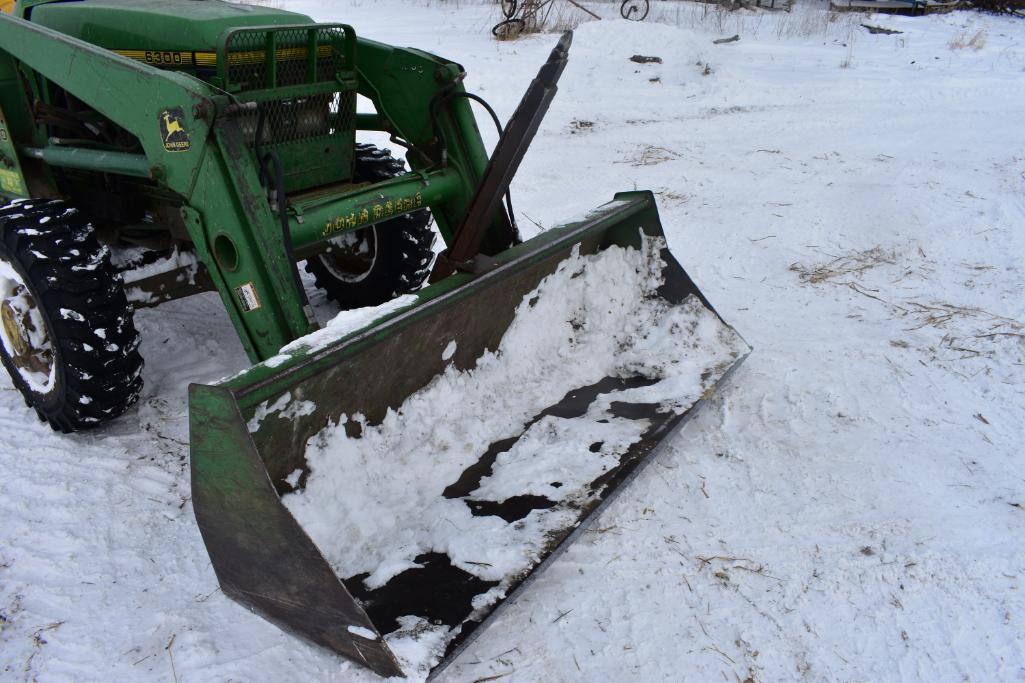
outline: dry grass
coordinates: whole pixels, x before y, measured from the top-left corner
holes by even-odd
[[[698,3],[685,2],[673,3],[671,7],[653,8],[647,20],[673,25],[705,30],[723,36],[738,34],[742,38],[756,38],[766,30],[780,40],[816,36],[848,36],[865,16],[859,13],[840,13],[822,10],[819,6],[810,3],[790,5],[783,11],[746,6],[726,0],[720,2]],[[782,8],[786,3],[777,1],[777,7]]]
[[[853,251],[835,258],[827,263],[811,266],[800,263],[795,263],[790,266],[790,270],[797,273],[800,280],[805,283],[812,284],[818,284],[829,281],[836,281],[854,276],[860,276],[869,270],[885,265],[897,265],[897,253],[893,250],[886,250],[881,247],[877,246],[863,251]]]
[[[841,69],[846,69],[850,68],[853,62],[853,58],[855,39],[853,32],[848,36],[846,44],[847,50],[844,57],[841,61],[839,65]]]
[[[972,305],[962,305],[920,296],[902,296],[865,281],[870,277],[891,286],[900,285],[906,292],[908,281],[918,277],[927,281],[934,272],[933,263],[928,261],[920,250],[914,260],[893,250],[877,246],[866,250],[856,250],[815,265],[795,263],[789,267],[804,284],[842,286],[885,307],[892,319],[902,321],[904,332],[909,333],[931,330],[940,335],[934,342],[918,349],[931,361],[944,362],[977,358],[995,358],[1001,352],[1011,353],[1020,362],[1025,356],[1025,323]],[[962,263],[962,267],[976,274],[994,269],[990,265]],[[905,340],[891,340],[890,346],[907,350],[912,345]]]
[[[575,29],[582,23],[590,18],[587,13],[571,4],[557,0],[546,3],[542,0],[521,0],[518,4],[518,9],[513,19],[522,20],[522,29],[500,33],[497,37],[501,40],[514,40],[521,35],[543,32],[562,32]],[[496,6],[496,22],[505,21],[506,17],[501,12],[500,7]]]
[[[987,40],[987,32],[983,29],[979,29],[969,38],[967,32],[962,31],[950,41],[949,46],[950,50],[955,50],[970,49],[974,51],[979,51],[985,47]]]
[[[613,162],[616,163],[627,163],[633,166],[650,166],[682,158],[682,155],[668,148],[659,146],[645,145],[636,151],[633,156],[627,157],[620,161]]]
[[[559,33],[570,30],[574,30],[584,22],[592,20],[586,13],[579,9],[567,4],[558,4],[551,14],[548,18],[548,30]]]
[[[665,203],[670,205],[681,206],[689,202],[692,196],[667,188],[663,188],[654,191],[654,194],[658,196]]]

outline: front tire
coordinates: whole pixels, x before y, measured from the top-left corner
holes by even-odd
[[[120,415],[136,402],[142,387],[142,359],[138,352],[139,338],[121,280],[111,264],[109,249],[98,241],[90,224],[72,207],[59,200],[30,200],[9,204],[0,210],[0,359],[29,406],[56,431],[71,432],[95,427]]]
[[[340,236],[330,241],[327,250],[307,260],[306,271],[314,276],[316,286],[321,289],[344,310],[382,304],[396,297],[419,289],[429,274],[435,237],[429,211],[423,210],[393,218]],[[368,144],[356,144],[354,179],[358,182],[379,182],[405,173],[405,166],[387,151]]]

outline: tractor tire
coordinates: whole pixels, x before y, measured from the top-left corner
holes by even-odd
[[[143,361],[138,351],[139,337],[121,279],[111,264],[109,249],[98,241],[90,224],[74,208],[59,200],[26,200],[0,207],[0,359],[29,407],[56,431],[71,432],[92,428],[118,416],[136,402],[141,390]]]
[[[344,310],[379,305],[399,296],[419,289],[429,274],[435,237],[427,209],[400,216],[343,235],[330,241],[328,249],[308,259],[304,269],[314,276],[316,286],[321,289]],[[379,182],[406,172],[403,163],[391,156],[390,152],[368,144],[356,144],[354,180],[358,182]]]

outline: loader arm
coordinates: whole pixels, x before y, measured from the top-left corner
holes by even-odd
[[[387,132],[400,139],[409,149],[407,160],[414,172],[441,167],[454,170],[460,179],[460,190],[449,195],[444,202],[432,206],[432,211],[446,244],[452,244],[455,234],[469,211],[473,197],[484,175],[489,159],[462,83],[466,71],[458,64],[416,49],[395,47],[363,38],[357,40],[357,71],[359,79],[359,93],[371,100],[377,112],[376,116],[364,118],[364,126]],[[515,231],[504,214],[500,212],[491,219],[482,251],[493,255],[517,241]]]
[[[161,70],[48,28],[5,14],[0,14],[0,48],[31,70],[61,86],[101,114],[137,137],[151,163],[151,174],[160,177],[171,189],[185,197],[189,196],[195,183],[206,147],[209,129],[208,120],[194,116],[198,112],[213,112],[217,91],[202,81],[181,73]],[[160,136],[157,116],[161,110],[170,106],[179,106],[186,109],[192,144],[189,150],[172,154],[165,152]]]

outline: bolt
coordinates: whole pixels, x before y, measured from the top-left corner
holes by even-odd
[[[200,120],[205,120],[209,113],[209,109],[207,104],[204,100],[204,102],[200,102],[194,105],[193,110],[193,115],[195,119]]]

